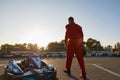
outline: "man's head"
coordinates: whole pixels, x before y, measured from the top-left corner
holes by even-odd
[[[73,17],[69,17],[68,20],[68,22],[69,24],[74,22],[74,18]]]

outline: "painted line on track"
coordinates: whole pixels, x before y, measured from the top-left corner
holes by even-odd
[[[85,63],[85,65],[91,65],[95,63],[93,63]],[[96,64],[99,65],[103,65],[101,64]]]
[[[93,66],[103,70],[114,75],[118,77],[120,77],[120,74],[114,72],[110,70],[100,66],[96,64],[90,64]]]
[[[0,67],[7,65],[5,64],[0,64]]]

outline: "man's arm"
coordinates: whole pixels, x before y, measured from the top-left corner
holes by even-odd
[[[80,26],[79,25],[80,29],[80,36],[83,42],[84,37],[83,30],[82,32],[82,27]]]
[[[69,33],[68,26],[69,25],[66,25],[65,29],[66,27],[65,39],[65,45],[67,45],[67,41],[69,37]]]

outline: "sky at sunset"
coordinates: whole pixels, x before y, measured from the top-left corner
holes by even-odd
[[[40,46],[44,46],[45,47],[50,42],[58,41],[58,42],[64,39],[65,33],[65,25],[69,22],[67,21],[69,16],[73,16],[75,20],[76,23],[82,26],[84,34],[84,40],[85,42],[88,38],[92,38],[97,40],[100,41],[103,46],[109,45],[109,44],[113,46],[115,44],[120,41],[120,0],[0,0],[0,44],[9,43],[9,44],[20,43],[36,43]]]

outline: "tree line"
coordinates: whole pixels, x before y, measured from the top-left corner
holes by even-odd
[[[59,41],[61,42],[54,41],[56,42],[51,42],[46,46],[48,47],[39,47],[37,46],[39,45],[30,43],[16,44],[13,45],[9,44],[4,44],[0,46],[0,52],[10,53],[12,51],[25,51],[40,52],[55,52],[66,51],[64,43],[64,40]],[[97,40],[92,38],[88,38],[86,42],[85,41],[83,45],[87,48],[87,51],[96,51],[111,50],[113,47],[110,45],[108,45],[104,47],[101,45],[100,41]],[[114,47],[116,49],[120,49],[120,43],[118,42],[117,42]]]

